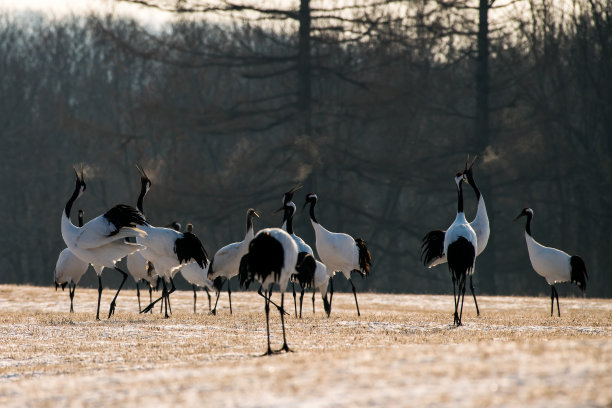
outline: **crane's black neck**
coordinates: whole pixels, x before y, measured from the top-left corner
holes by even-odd
[[[289,235],[294,234],[292,222],[293,216],[293,209],[290,207],[285,207],[285,208],[286,230]]]
[[[458,204],[457,211],[458,213],[462,213],[464,212],[463,203],[462,184],[462,183],[460,180],[457,187],[458,195]]]
[[[253,229],[253,215],[249,214],[247,215],[246,226],[246,233]]]
[[[531,213],[527,213],[526,215],[527,219],[526,223],[525,230],[528,235],[532,237],[530,226],[533,215]]]
[[[144,214],[143,205],[144,196],[146,195],[147,191],[147,181],[143,179],[142,181],[141,179],[141,189],[137,202],[137,207],[140,212]]]
[[[315,206],[317,201],[316,200],[312,200],[311,202],[310,200],[310,217],[312,221],[318,224],[318,222],[315,215]]]
[[[68,219],[69,217],[70,219],[70,214],[72,206],[76,199],[78,198],[81,185],[78,179],[77,178],[75,188],[72,195],[68,201],[65,207],[65,213]]]
[[[81,210],[79,210],[78,215],[78,221],[79,227],[82,227],[83,225],[83,211]]]

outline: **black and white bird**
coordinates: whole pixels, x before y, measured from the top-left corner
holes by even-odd
[[[570,281],[576,284],[584,293],[588,277],[586,266],[582,258],[578,256],[572,256],[560,250],[554,248],[543,246],[534,239],[531,232],[530,226],[534,213],[531,208],[524,208],[520,214],[515,219],[515,221],[524,215],[527,219],[525,229],[525,238],[530,259],[533,269],[541,276],[545,278],[547,282],[551,287],[551,316],[553,316],[555,297],[557,302],[558,316],[560,317],[559,301],[557,292],[555,286],[556,283],[566,282]]]
[[[360,316],[360,312],[357,299],[355,287],[351,279],[351,272],[357,272],[363,277],[369,276],[372,260],[365,241],[359,237],[355,239],[348,234],[331,232],[326,229],[318,223],[315,214],[315,206],[318,200],[317,194],[309,193],[306,197],[305,207],[310,203],[310,217],[313,228],[315,232],[317,253],[331,275],[337,272],[341,272],[351,284],[355,299],[358,316]],[[333,278],[330,278],[329,316],[331,309],[333,294]]]
[[[270,344],[269,315],[270,303],[274,304],[280,312],[283,335],[283,347],[277,352],[286,351],[291,351],[287,344],[284,321],[284,293],[290,278],[296,271],[298,249],[294,241],[288,233],[279,228],[267,228],[259,231],[255,237],[250,241],[248,251],[240,261],[240,272],[241,284],[246,282],[247,288],[250,281],[257,280],[262,284],[258,293],[265,299],[265,305],[267,340],[267,350],[265,355],[273,354]],[[281,294],[281,303],[279,307],[271,301],[273,284],[278,284]]]
[[[74,226],[70,220],[70,212],[73,204],[76,200],[86,189],[83,172],[79,175],[75,168],[76,181],[75,188],[62,213],[61,222],[61,231],[64,241],[71,252],[84,262],[91,264],[98,276],[98,303],[96,317],[99,321],[99,312],[102,289],[101,275],[104,268],[114,269],[120,273],[123,279],[110,305],[108,318],[114,313],[117,297],[128,275],[115,265],[122,258],[137,251],[144,249],[143,245],[126,242],[125,238],[136,237],[146,237],[146,233],[142,228],[146,222],[142,214],[135,208],[121,204],[114,207],[105,213],[89,221],[81,227]]]
[[[470,224],[477,236],[478,247],[475,256],[479,256],[485,249],[489,239],[490,233],[489,220],[484,199],[473,178],[473,165],[476,160],[476,156],[469,165],[467,161],[463,174],[466,176],[467,181],[474,191],[478,203],[476,215]],[[444,237],[445,231],[439,230],[435,230],[427,233],[423,239],[421,247],[421,259],[426,267],[430,268],[447,262],[446,255],[444,252]],[[479,315],[479,309],[475,294],[472,276],[470,274],[470,288],[475,304],[478,317]]]
[[[217,305],[223,284],[227,281],[230,310],[230,314],[232,313],[231,294],[231,289],[230,282],[231,278],[238,275],[241,259],[248,251],[250,242],[254,236],[254,226],[253,221],[254,217],[260,218],[254,208],[248,208],[246,215],[246,233],[242,241],[231,243],[223,247],[216,252],[211,261],[208,271],[208,279],[212,281],[217,292],[217,296],[216,301],[211,313],[216,314]]]
[[[56,289],[61,286],[62,290],[67,286],[69,290],[70,304],[70,312],[74,313],[73,300],[76,286],[79,282],[81,278],[87,271],[89,264],[76,257],[69,248],[66,248],[60,252],[57,260],[54,274],[54,278]],[[79,209],[78,214],[78,221],[79,227],[83,227],[83,210]]]
[[[166,302],[165,317],[169,317],[168,313],[169,297],[175,290],[173,276],[178,272],[179,268],[192,262],[196,262],[202,269],[208,265],[207,253],[199,238],[191,232],[180,232],[171,228],[155,227],[146,222],[139,227],[145,232],[145,236],[136,238],[137,243],[145,246],[141,253],[144,258],[153,264],[156,271],[162,281],[162,296],[148,305],[141,313],[145,313],[152,309],[156,303],[164,298]],[[141,167],[137,166],[142,178],[149,179]],[[172,287],[168,291],[167,282],[171,283]]]
[[[193,309],[195,314],[196,312],[197,292],[198,288],[204,288],[208,297],[209,311],[211,311],[211,299],[210,292],[213,288],[213,282],[207,278],[210,261],[206,267],[201,267],[195,262],[193,262],[181,267],[180,272],[184,279],[191,284],[194,295],[194,302]],[[193,232],[193,224],[186,224],[186,232]]]
[[[298,284],[301,288],[299,317],[302,317],[303,300],[305,289],[309,288],[313,288],[313,310],[314,307],[315,274],[319,275],[319,287],[323,286],[322,277],[323,275],[327,276],[327,269],[324,264],[316,260],[312,249],[303,239],[296,235],[293,229],[293,218],[297,209],[295,204],[292,200],[292,196],[296,189],[292,189],[284,195],[283,201],[283,205],[278,211],[283,210],[283,223],[281,228],[285,231],[292,237],[298,248],[298,263],[302,267],[291,276],[292,289],[294,301],[295,316],[298,317],[296,295],[294,284]],[[324,297],[324,305],[326,313],[328,312],[328,306],[327,299]],[[306,259],[306,255],[310,255],[312,259]],[[327,293],[327,286],[323,292]]]
[[[468,275],[473,274],[475,265],[477,242],[476,234],[473,229],[467,221],[465,217],[463,205],[462,182],[466,180],[464,174],[460,172],[456,174],[455,181],[457,187],[458,199],[457,214],[455,220],[448,229],[445,234],[444,241],[444,253],[446,254],[448,266],[453,283],[454,301],[455,310],[454,315],[454,324],[460,326],[461,322],[466,280]],[[459,298],[461,298],[461,308],[458,312],[459,304]],[[457,292],[455,292],[455,286],[457,286]]]
[[[139,312],[142,311],[140,295],[140,282],[144,282],[148,287],[150,298],[150,304],[152,301],[152,293],[153,289],[158,287],[159,282],[159,278],[152,263],[145,259],[140,251],[127,256],[126,261],[128,271],[134,280],[137,289],[137,293]],[[141,174],[141,190],[137,202],[137,209],[143,214],[145,214],[143,204],[144,197],[150,189],[152,184],[150,180],[139,165],[136,165]]]

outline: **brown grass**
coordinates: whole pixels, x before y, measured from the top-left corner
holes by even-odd
[[[297,320],[292,316],[286,319],[288,342],[294,353],[259,358],[265,349],[265,324],[262,299],[254,293],[235,293],[233,299],[234,315],[229,315],[226,292],[221,296],[219,316],[209,315],[205,292],[199,292],[197,315],[192,313],[192,292],[178,292],[173,295],[174,316],[165,320],[158,314],[138,315],[135,291],[122,290],[114,318],[95,322],[97,291],[77,288],[74,314],[68,314],[68,294],[48,288],[1,285],[0,290],[0,406],[132,406],[150,404],[157,406],[408,406],[610,406],[612,402],[612,301],[601,299],[561,298],[562,318],[551,317],[548,298],[502,297],[479,297],[482,317],[476,317],[472,299],[466,299],[463,328],[452,328],[452,296],[359,294],[362,316],[357,318],[352,294],[336,293],[331,319],[324,317],[319,295],[316,300],[317,313],[313,316],[310,294],[305,299],[304,319]],[[277,310],[271,310],[272,348],[279,348],[283,340]],[[101,312],[106,315],[113,290],[104,291]],[[293,310],[291,293],[284,296],[288,311]]]

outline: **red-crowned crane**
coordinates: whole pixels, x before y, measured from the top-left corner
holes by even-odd
[[[82,168],[80,176],[75,168],[76,181],[75,188],[62,213],[61,222],[61,231],[63,239],[71,252],[84,262],[91,264],[98,276],[98,303],[96,317],[99,321],[99,313],[102,288],[101,275],[104,268],[114,269],[122,275],[123,279],[110,305],[109,318],[114,313],[117,297],[128,275],[116,266],[116,262],[128,255],[143,249],[143,245],[126,242],[125,238],[134,237],[146,237],[146,233],[142,228],[146,222],[142,214],[135,208],[125,205],[117,205],[105,213],[89,221],[81,227],[74,226],[70,220],[70,212],[73,204],[80,195],[86,190],[86,186]]]
[[[202,267],[194,262],[181,267],[180,272],[184,279],[191,284],[194,295],[194,302],[193,309],[196,314],[197,288],[202,286],[205,290],[208,297],[209,311],[211,311],[211,300],[210,291],[213,287],[213,282],[209,280],[207,276],[210,265],[210,261],[206,267]],[[186,232],[193,232],[193,225],[189,223],[186,226]]]
[[[70,301],[70,313],[74,313],[73,302],[76,286],[88,268],[89,264],[83,261],[74,255],[69,248],[66,248],[60,252],[55,269],[54,278],[56,289],[61,286],[63,291],[67,284],[68,285]],[[79,227],[83,227],[83,210],[79,209],[78,214],[78,221]]]
[[[461,323],[464,296],[467,275],[471,275],[474,271],[477,245],[477,238],[473,229],[467,221],[464,214],[463,205],[462,182],[466,179],[462,172],[456,174],[455,181],[457,187],[458,199],[457,214],[455,220],[448,229],[445,234],[444,241],[444,253],[446,254],[448,266],[453,283],[454,301],[455,310],[454,315],[454,324],[460,327]],[[461,309],[458,313],[459,297],[461,300]],[[457,293],[455,296],[455,286],[457,284]]]
[[[191,232],[181,232],[171,228],[155,227],[146,222],[141,228],[146,233],[146,237],[137,237],[137,242],[145,246],[141,252],[144,258],[153,264],[157,273],[162,281],[162,296],[149,304],[141,313],[145,313],[152,309],[157,302],[163,299],[166,299],[165,317],[168,318],[169,295],[174,292],[175,288],[173,277],[181,267],[195,261],[201,268],[205,268],[208,264],[207,253],[199,238]],[[139,166],[137,166],[142,178],[148,179],[144,170]],[[167,282],[171,282],[172,288],[168,291]]]
[[[211,261],[208,271],[208,279],[212,281],[217,293],[215,305],[211,312],[212,314],[216,314],[217,305],[223,284],[227,279],[228,285],[228,293],[230,309],[230,315],[232,312],[230,279],[238,275],[241,259],[248,252],[249,244],[254,235],[253,217],[260,217],[253,208],[248,208],[246,215],[246,232],[242,241],[231,243],[223,247],[216,252]]]
[[[139,252],[127,255],[126,262],[128,271],[134,280],[137,288],[138,307],[140,312],[142,312],[139,286],[141,281],[145,283],[148,286],[150,298],[150,304],[152,301],[152,294],[153,288],[157,288],[159,284],[159,277],[156,272],[154,266]],[[144,197],[152,186],[151,182],[144,172],[141,167],[137,163],[137,167],[141,174],[141,188],[139,196],[137,200],[137,208],[143,215],[144,213],[143,203]]]
[[[267,340],[267,350],[265,355],[273,354],[270,344],[269,315],[270,303],[274,304],[280,312],[283,335],[283,347],[276,352],[291,351],[287,344],[284,321],[284,294],[291,275],[296,272],[297,256],[298,252],[296,244],[288,233],[279,228],[267,228],[259,231],[249,244],[248,253],[243,256],[240,263],[240,274],[241,283],[245,283],[247,287],[250,281],[257,280],[262,284],[258,293],[265,299],[265,305]],[[281,294],[281,302],[280,307],[271,301],[273,284],[278,284]],[[310,255],[307,259],[313,259]]]
[[[525,229],[525,238],[530,259],[533,269],[541,276],[545,278],[547,282],[551,287],[551,318],[553,315],[555,297],[557,303],[558,315],[560,318],[559,298],[554,284],[569,281],[576,284],[584,293],[586,286],[588,276],[585,264],[581,257],[577,256],[571,256],[564,252],[554,248],[543,246],[534,239],[531,232],[530,226],[534,213],[531,208],[524,208],[520,214],[515,219],[515,221],[524,215],[527,219]]]
[[[488,216],[484,199],[473,178],[473,165],[476,160],[476,156],[468,167],[469,157],[463,173],[466,177],[467,181],[474,191],[478,203],[476,215],[470,224],[477,236],[478,246],[475,256],[479,256],[485,249],[489,239],[490,231]],[[421,258],[425,266],[430,268],[447,262],[444,250],[444,237],[445,231],[439,230],[434,230],[426,234],[422,241],[421,252]],[[478,317],[479,315],[479,309],[475,294],[472,276],[470,274],[470,288],[475,304]]]
[[[340,271],[351,284],[356,304],[358,316],[360,316],[360,312],[357,299],[355,287],[351,279],[351,273],[355,271],[363,277],[369,276],[372,260],[365,241],[360,238],[355,239],[348,234],[331,232],[320,225],[315,216],[315,206],[318,200],[317,194],[309,193],[306,197],[305,207],[310,203],[310,217],[313,228],[315,232],[317,252],[321,260],[325,265],[330,274]],[[333,295],[333,279],[330,279],[330,292],[329,309],[328,316],[331,312],[331,308]]]

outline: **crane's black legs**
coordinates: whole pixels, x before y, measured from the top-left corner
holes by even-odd
[[[211,297],[210,292],[208,288],[209,287],[205,287],[205,290],[208,298],[209,308],[209,313],[211,310]]]
[[[284,315],[283,311],[284,301],[284,293],[285,292],[281,291],[281,306],[279,309],[281,320],[283,335],[283,345],[281,349],[277,352],[285,351],[286,352],[290,352],[292,351],[288,346],[286,339],[286,334],[284,322]]]
[[[313,314],[315,314],[315,296],[316,290],[313,286],[312,304],[313,306]]]
[[[456,279],[453,273],[451,271],[452,277],[453,286],[454,306],[454,325],[458,325],[457,324],[459,320],[458,311],[458,300],[456,290],[456,286],[457,284]]]
[[[261,296],[268,299],[270,304],[271,304],[280,309],[280,306],[279,306],[270,299],[272,298],[268,298],[265,293],[262,292],[263,287],[260,284],[260,287],[257,293]],[[287,315],[289,315],[289,313],[288,313],[282,309],[283,313]]]
[[[271,349],[270,342],[269,318],[269,312],[270,308],[269,306],[271,294],[272,290],[270,288],[268,297],[265,295],[261,293],[261,286],[260,289],[259,294],[264,297],[265,301],[266,326],[267,334],[267,349],[266,353],[263,354],[266,355],[272,355],[273,353]]]
[[[96,320],[101,320],[99,319],[100,303],[101,299],[102,289],[101,275],[98,275],[98,285],[99,283],[98,290],[98,298],[97,309]]]
[[[477,317],[478,316],[480,315],[478,306],[474,290],[474,284],[473,286],[472,276],[474,275],[470,275],[470,289],[474,300],[477,313]]]
[[[328,310],[326,310],[328,318],[329,318],[331,313],[332,307],[332,300],[334,291],[333,286],[333,276],[331,276],[330,279],[330,296],[328,306]]]
[[[459,294],[461,297],[461,305],[458,322],[457,326],[461,326],[462,325],[461,321],[462,317],[462,312],[464,300],[466,281],[466,276],[464,275],[460,277],[459,284]]]
[[[150,285],[149,283],[149,291],[150,299],[150,303],[152,303],[152,293],[153,289]],[[151,309],[151,314],[153,313]],[[157,288],[156,289],[157,291]]]
[[[74,313],[73,302],[74,295],[76,286],[76,285],[73,281],[72,285],[72,289],[70,285],[69,284],[69,289],[70,305],[70,313]]]
[[[301,320],[302,316],[303,299],[304,297],[304,289],[302,286],[301,290],[300,299],[300,310],[299,317]],[[313,288],[313,292],[314,294],[314,290]]]
[[[169,300],[169,295],[176,289],[174,283],[172,279],[169,280],[172,284],[172,290],[168,291],[166,283],[162,277],[162,293],[161,297],[152,302],[144,309],[139,313],[146,313],[150,311],[159,301],[163,300],[162,305],[163,308],[165,301],[165,317],[169,318],[168,309],[170,309],[170,313],[172,313]]]
[[[292,287],[293,296],[294,302],[295,316],[297,319],[298,315],[297,312],[297,308],[296,293],[294,284],[293,282],[291,283]]]
[[[140,293],[139,286],[139,281],[137,281],[136,284],[137,292],[138,304],[139,310],[139,314],[142,310],[141,305]]]
[[[211,314],[216,315],[216,311],[218,302],[222,288],[223,284],[224,284],[225,280],[228,280],[228,285],[229,285],[229,280],[223,277],[219,276],[215,280],[213,284],[216,290],[216,299],[214,308],[211,310]],[[230,290],[228,286],[228,293],[231,293],[229,292]]]
[[[192,284],[192,286],[194,297],[194,304],[193,309],[195,314],[196,312],[196,308],[197,294],[196,289],[197,289],[195,284]]]
[[[121,290],[128,276],[128,274],[117,267],[115,267],[115,270],[122,274],[123,278],[121,283],[110,305],[108,318],[110,318],[114,313],[116,305],[116,301],[117,297]]]
[[[232,310],[231,295],[231,290],[230,281],[228,278],[228,294],[230,310],[230,314],[232,314]]]
[[[351,279],[349,277],[349,282],[351,283],[352,289],[354,296],[355,299],[358,316],[360,316],[360,312],[357,299],[356,290],[356,289]]]
[[[553,316],[554,308],[554,300],[556,297],[558,313],[558,317],[560,317],[559,301],[558,297],[558,293],[555,288],[554,285],[551,285],[551,317]]]

